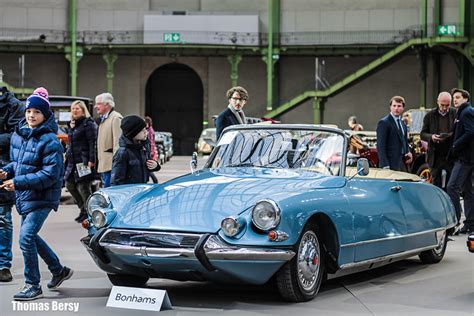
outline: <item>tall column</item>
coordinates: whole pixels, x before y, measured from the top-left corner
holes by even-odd
[[[324,116],[324,105],[326,100],[324,98],[320,98],[317,97],[313,98],[312,106],[313,108],[313,123],[316,124],[323,124]]]
[[[427,53],[425,49],[421,48],[419,51],[420,69],[420,71],[419,76],[421,80],[420,87],[420,102],[419,107],[422,108],[426,108],[427,94]]]
[[[114,64],[118,57],[117,55],[109,52],[104,54],[103,57],[107,65],[107,75],[106,73],[107,81],[107,92],[112,93],[113,89],[114,68]]]
[[[279,58],[279,43],[280,21],[280,0],[268,0],[268,45],[266,50],[261,50],[264,54],[263,60],[266,62],[267,70],[267,111],[271,111],[273,106],[274,97],[277,93],[277,85],[275,73],[275,64]]]
[[[71,44],[69,62],[70,60],[70,92],[71,96],[77,96],[77,66],[78,62],[77,49],[77,4],[76,0],[70,0],[70,5],[69,9],[70,14],[69,18],[70,22],[70,34]]]
[[[231,55],[227,58],[231,65],[231,73],[230,78],[231,76],[231,82],[232,86],[237,86],[238,76],[238,65],[240,62],[242,58],[242,56],[237,54],[233,55]]]

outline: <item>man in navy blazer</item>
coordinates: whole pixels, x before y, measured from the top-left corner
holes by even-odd
[[[376,131],[377,133],[377,151],[379,159],[379,167],[381,168],[399,171],[407,171],[406,164],[410,164],[412,160],[412,155],[409,150],[408,141],[408,130],[406,125],[401,118],[405,105],[405,101],[403,97],[399,96],[393,96],[390,101],[390,113],[378,122]]]
[[[227,91],[226,95],[229,102],[227,109],[220,113],[215,122],[216,128],[216,139],[218,140],[224,128],[233,125],[242,124],[246,124],[246,117],[243,108],[249,98],[248,93],[243,87],[237,86],[233,87]]]
[[[461,214],[460,193],[463,193],[465,218],[464,225],[459,231],[459,233],[469,233],[474,231],[474,195],[472,183],[472,178],[474,170],[474,109],[469,102],[470,96],[466,90],[456,88],[452,90],[453,103],[457,111],[454,123],[453,141],[447,158],[455,163],[447,187],[447,192],[451,199],[455,207],[458,224],[460,224]]]

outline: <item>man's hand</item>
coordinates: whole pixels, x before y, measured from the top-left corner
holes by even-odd
[[[12,179],[2,182],[4,183],[0,185],[0,189],[3,189],[10,192],[14,191],[15,189],[13,181],[13,179]]]
[[[88,167],[91,169],[95,167],[95,164],[93,162],[89,161],[88,163]]]
[[[441,135],[436,134],[432,134],[432,137],[431,138],[434,143],[438,143],[444,140],[444,139],[439,136]]]
[[[153,169],[157,168],[158,164],[155,160],[147,160],[146,163],[147,167],[149,170],[153,170]]]
[[[410,152],[406,154],[405,157],[405,162],[406,164],[410,164],[413,160],[413,156],[411,152]]]
[[[7,178],[8,174],[7,172],[6,172],[2,169],[0,169],[0,179],[3,180]]]

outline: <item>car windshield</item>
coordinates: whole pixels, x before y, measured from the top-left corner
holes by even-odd
[[[299,169],[303,169],[317,172],[328,175],[338,175],[341,167],[341,158],[344,146],[344,137],[336,132],[315,130],[291,129],[243,129],[229,131],[223,134],[208,161],[205,167],[212,168],[245,167]]]

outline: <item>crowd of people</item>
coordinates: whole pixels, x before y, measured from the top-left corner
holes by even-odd
[[[99,122],[93,120],[84,102],[75,100],[71,105],[71,119],[69,123],[68,142],[66,153],[57,137],[58,125],[54,114],[51,109],[48,92],[45,88],[38,88],[27,99],[24,105],[11,92],[5,91],[0,96],[0,210],[0,282],[10,282],[13,278],[10,270],[12,259],[12,208],[14,204],[21,218],[19,243],[24,259],[24,271],[25,285],[12,299],[26,301],[43,297],[40,279],[38,255],[43,259],[52,275],[52,280],[46,284],[49,289],[55,289],[73,275],[73,270],[61,263],[57,255],[39,235],[40,231],[50,212],[58,210],[63,183],[71,194],[80,211],[75,220],[81,222],[87,217],[85,204],[92,191],[92,183],[99,175],[104,186],[138,183],[147,183],[152,173],[159,170],[156,151],[149,142],[153,131],[151,119],[147,118],[148,126],[144,118],[134,115],[124,117],[114,109],[114,99],[110,93],[102,93],[95,98],[95,108],[99,116]]]

